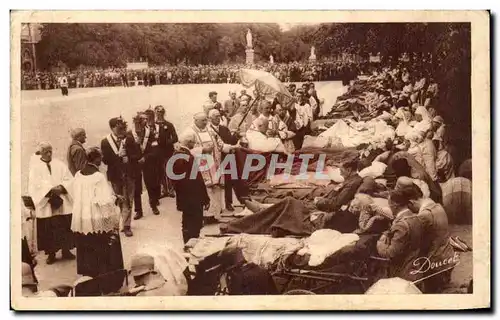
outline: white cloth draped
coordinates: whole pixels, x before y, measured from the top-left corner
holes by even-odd
[[[28,194],[32,199],[36,208],[35,213],[37,218],[48,218],[55,215],[71,214],[72,204],[72,199],[68,190],[68,194],[61,194],[60,196],[63,201],[62,206],[56,210],[53,211],[49,203],[48,202],[49,198],[45,197],[50,190],[54,187],[61,185],[67,190],[69,189],[73,178],[69,170],[65,164],[57,159],[53,159],[50,163],[51,169],[50,173],[46,163],[41,160],[40,156],[35,155],[31,158],[30,162],[28,188]]]
[[[258,131],[254,130],[247,130],[246,137],[248,141],[249,149],[250,149],[262,152],[285,152],[285,148],[281,140],[282,139],[268,137],[264,134]]]

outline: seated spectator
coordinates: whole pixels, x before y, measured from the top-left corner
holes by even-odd
[[[426,236],[422,238],[421,249],[421,256],[427,258],[431,262],[437,263],[437,268],[424,272],[423,276],[427,278],[424,283],[424,293],[440,293],[444,287],[450,280],[452,270],[449,264],[438,263],[454,258],[454,253],[449,241],[450,236],[447,215],[443,207],[439,204],[428,198],[424,198],[422,194],[419,192],[410,194],[408,207],[415,213],[417,213],[423,227],[423,231]]]
[[[389,206],[395,218],[389,230],[383,234],[377,243],[377,251],[380,256],[390,259],[389,270],[389,277],[398,277],[410,281],[414,281],[421,277],[418,273],[412,272],[414,269],[414,261],[421,256],[421,240],[424,233],[422,223],[418,218],[416,214],[409,209],[410,199],[416,197],[412,195],[419,192],[421,196],[420,190],[415,186],[405,187],[405,188],[392,191],[389,197]]]

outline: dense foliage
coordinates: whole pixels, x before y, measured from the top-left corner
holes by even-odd
[[[403,52],[429,52],[437,54],[450,49],[451,33],[454,29],[463,35],[467,33],[465,24],[429,23],[395,23],[377,24],[376,23],[300,25],[283,32],[277,24],[143,24],[44,24],[41,33],[41,40],[37,47],[39,66],[43,69],[63,63],[72,69],[81,65],[98,67],[123,66],[129,61],[147,60],[151,64],[156,65],[185,63],[190,64],[216,64],[232,62],[244,62],[246,41],[245,37],[248,27],[252,30],[256,61],[267,61],[271,53],[276,62],[285,62],[305,60],[309,55],[311,46],[316,46],[318,58],[327,58],[344,53],[354,53],[366,57],[370,52],[396,56]]]

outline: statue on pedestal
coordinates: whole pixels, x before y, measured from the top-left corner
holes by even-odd
[[[309,60],[316,60],[315,49],[315,47],[313,46],[311,47],[311,51],[310,55]]]
[[[273,64],[274,63],[274,59],[272,55],[270,55],[269,58],[271,64]]]
[[[249,28],[246,35],[247,47],[247,48],[251,48],[253,47],[252,44],[252,35],[250,30]]]

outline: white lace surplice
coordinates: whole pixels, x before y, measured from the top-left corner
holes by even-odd
[[[119,210],[115,203],[115,198],[112,190],[104,174],[97,172],[89,176],[85,176],[77,172],[72,188],[73,206],[73,213],[71,229],[75,232],[86,234],[94,232],[110,232],[119,226]]]

